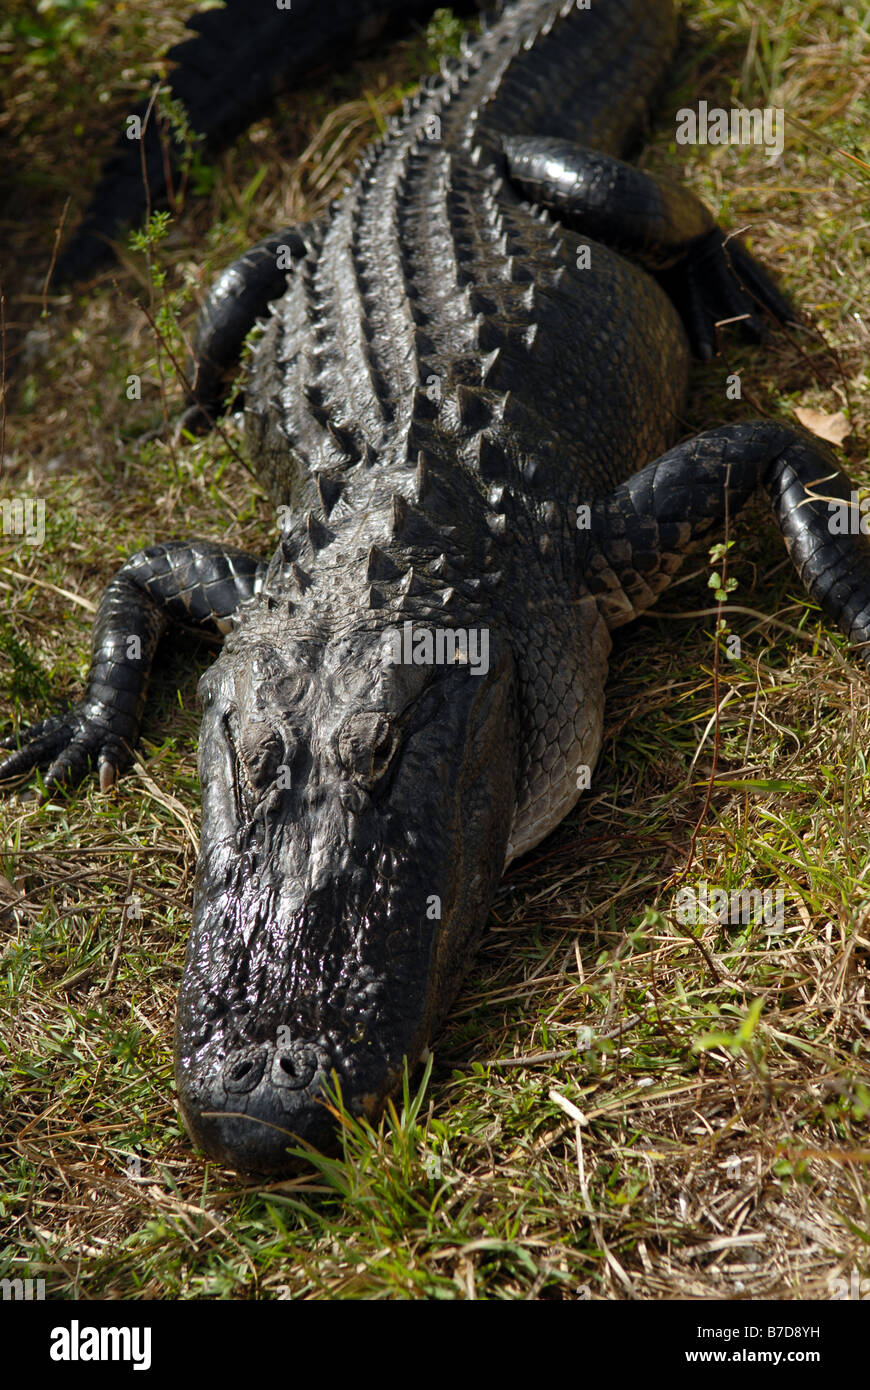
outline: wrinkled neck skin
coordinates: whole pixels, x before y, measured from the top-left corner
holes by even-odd
[[[285,606],[263,597],[203,680],[204,721],[200,747],[203,823],[194,899],[194,925],[180,997],[177,1033],[177,1074],[185,1121],[207,1153],[255,1174],[288,1171],[287,1146],[302,1141],[324,1150],[334,1143],[334,1119],[323,1102],[334,1073],[350,1111],[375,1118],[400,1077],[404,1057],[413,1067],[453,999],[483,927],[503,865],[515,807],[516,759],[516,675],[510,646],[499,633],[489,632],[488,670],[459,659],[445,665],[402,663],[369,611],[326,632],[315,616],[288,619]]]

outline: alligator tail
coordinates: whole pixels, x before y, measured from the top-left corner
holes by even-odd
[[[194,15],[186,24],[196,35],[174,46],[166,56],[175,63],[167,83],[172,96],[183,104],[191,130],[203,137],[205,151],[213,155],[266,110],[278,91],[305,80],[318,65],[357,53],[392,23],[433,7],[424,0],[291,0],[282,9],[275,0],[225,0],[224,7]],[[127,138],[127,119],[113,154],[104,166],[99,184],[82,220],[59,259],[53,276],[56,283],[80,280],[93,273],[111,254],[111,242],[125,226],[143,221],[147,207],[166,203],[167,178],[181,154],[177,145],[165,151],[153,110],[146,125],[147,101],[128,113],[139,116],[143,124],[142,140]]]

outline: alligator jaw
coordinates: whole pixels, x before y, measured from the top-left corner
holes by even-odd
[[[209,690],[199,754],[203,796],[203,831],[194,898],[194,924],[179,1001],[175,1064],[182,1111],[190,1134],[210,1155],[238,1170],[266,1175],[293,1171],[286,1149],[302,1141],[322,1150],[334,1147],[337,1127],[324,1090],[336,1074],[347,1109],[375,1120],[402,1076],[403,1058],[414,1066],[451,1003],[470,962],[504,863],[515,803],[516,759],[514,670],[508,642],[491,640],[489,671],[478,676],[466,668],[385,667],[378,633],[353,633],[336,643],[262,642],[266,619],[232,640],[205,679]]]

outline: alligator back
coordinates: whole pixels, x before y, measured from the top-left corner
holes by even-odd
[[[684,341],[671,306],[650,277],[601,246],[594,247],[528,206],[504,178],[503,139],[518,132],[565,137],[619,155],[636,135],[673,45],[674,27],[670,0],[638,4],[620,0],[588,9],[552,0],[526,0],[489,27],[448,77],[426,84],[386,139],[366,155],[356,180],[327,223],[314,231],[309,253],[274,315],[257,352],[248,401],[253,450],[276,501],[311,505],[311,473],[352,469],[363,459],[389,469],[415,462],[422,448],[475,475],[478,486],[499,482],[564,502],[605,491],[666,444],[685,384]]]

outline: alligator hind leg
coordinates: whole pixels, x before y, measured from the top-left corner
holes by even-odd
[[[727,240],[704,204],[688,189],[644,172],[616,158],[557,138],[505,137],[504,146],[510,178],[527,199],[551,210],[565,225],[633,258],[655,274],[679,311],[695,354],[705,360],[715,355],[717,323],[738,319],[751,340],[761,339],[762,311],[766,310],[782,323],[796,320],[795,312],[765,271],[736,239]]]
[[[283,295],[287,287],[287,276],[306,255],[304,229],[286,228],[263,239],[226,267],[210,287],[197,317],[193,338],[191,363],[188,370],[190,389],[185,410],[177,428],[197,432],[207,432],[221,413],[228,372],[238,361],[244,340],[259,318],[266,313],[269,303]]]
[[[227,632],[239,604],[256,593],[268,563],[239,550],[208,542],[180,541],[150,547],[129,558],[104,590],[93,624],[91,664],[84,698],[70,710],[25,729],[0,742],[0,747],[18,748],[0,764],[0,782],[49,764],[44,783],[50,789],[65,781],[77,781],[91,762],[97,762],[102,790],[110,788],[118,772],[129,764],[139,731],[152,662],[159,640],[171,622],[217,634]]]
[[[791,558],[811,597],[854,644],[863,644],[861,659],[870,666],[870,542],[852,522],[851,483],[832,455],[818,440],[793,427],[773,421],[760,420],[713,429],[681,443],[590,507],[585,564],[588,586],[611,629],[646,610],[669,582],[690,549],[743,504],[759,484],[766,488]]]

